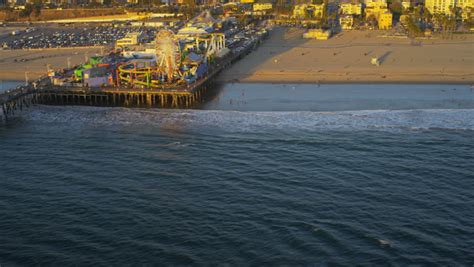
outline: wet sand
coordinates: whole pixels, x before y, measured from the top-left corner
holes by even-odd
[[[50,64],[50,69],[60,69],[68,67],[67,59],[69,56],[71,66],[85,62],[85,56],[93,56],[101,53],[101,48],[59,48],[57,49],[53,49],[17,50],[0,50],[0,80],[25,80],[25,72],[28,72],[28,78],[31,80],[47,74],[47,65]]]
[[[474,109],[474,94],[469,85],[461,84],[366,84],[359,83],[353,84],[290,84],[244,83],[227,83],[217,87],[215,95],[202,105],[203,110],[227,110],[247,112],[252,111],[272,112],[281,111],[289,112],[300,111],[307,111],[328,112],[374,110],[380,111],[385,110],[442,109]]]
[[[327,41],[307,40],[302,38],[303,30],[295,29],[276,28],[268,39],[255,51],[222,73],[217,80],[221,82],[265,82],[288,83],[437,83],[457,83],[474,84],[474,35],[458,35],[452,40],[441,39],[419,40],[420,45],[412,44],[408,38],[380,37],[386,33],[375,31],[347,31]],[[379,67],[371,65],[370,61],[372,57],[380,57],[382,63]]]

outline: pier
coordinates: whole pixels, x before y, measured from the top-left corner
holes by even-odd
[[[212,81],[221,71],[251,52],[263,41],[263,37],[258,39],[255,43],[243,49],[233,51],[225,57],[215,62],[208,70],[204,77],[192,83],[173,87],[153,88],[134,88],[122,86],[95,87],[79,86],[63,86],[53,85],[48,77],[43,77],[38,80],[5,92],[0,93],[0,103],[1,109],[0,116],[0,120],[6,120],[11,116],[27,107],[35,104],[54,105],[78,105],[101,106],[142,107],[173,108],[192,108],[203,101],[203,97],[212,86]]]

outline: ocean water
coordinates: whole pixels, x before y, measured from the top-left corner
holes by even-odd
[[[469,86],[396,85],[297,85],[236,84],[223,86],[215,98],[198,110],[170,110],[87,107],[35,106],[0,127],[0,265],[179,265],[282,266],[472,266],[474,262],[474,102]]]
[[[1,81],[0,79],[0,93],[1,93],[8,90],[15,88],[17,86],[25,84],[23,83],[25,82],[17,81]]]

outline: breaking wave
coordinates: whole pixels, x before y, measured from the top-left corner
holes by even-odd
[[[38,121],[50,123],[67,123],[79,126],[83,125],[110,126],[137,126],[142,125],[162,127],[177,127],[193,129],[198,128],[209,128],[235,132],[255,132],[273,130],[369,130],[373,129],[386,130],[426,130],[435,129],[458,130],[474,130],[474,109],[426,109],[404,110],[371,110],[324,112],[296,111],[286,112],[270,112],[191,110],[130,109],[124,108],[74,107],[41,106],[32,109],[23,115],[23,119],[29,121]]]

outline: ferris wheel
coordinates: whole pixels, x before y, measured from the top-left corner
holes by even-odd
[[[173,32],[169,30],[160,30],[157,34],[155,39],[156,57],[157,65],[160,72],[167,73],[168,81],[172,81],[175,74],[178,70],[181,63],[181,53],[179,43]]]

